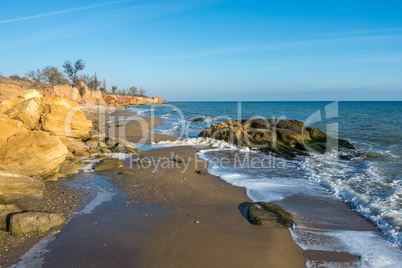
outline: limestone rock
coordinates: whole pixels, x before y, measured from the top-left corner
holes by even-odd
[[[104,159],[95,167],[95,171],[100,171],[104,170],[117,169],[123,167],[124,167],[124,162],[121,160],[113,158],[106,158],[108,159]]]
[[[23,101],[28,100],[32,98],[36,98],[41,99],[43,96],[35,89],[30,89],[28,90],[16,93],[12,98],[11,100],[15,102],[15,103],[19,103]]]
[[[5,201],[7,203],[11,203],[15,204],[20,208],[26,210],[34,210],[38,208],[41,204],[43,196],[43,192],[45,188],[45,184],[41,179],[24,176],[3,171],[0,171],[0,199]]]
[[[0,229],[7,231],[7,225],[8,217],[10,214],[22,212],[22,211],[19,207],[14,204],[0,204]]]
[[[36,98],[33,98],[26,100],[19,103],[12,108],[6,111],[5,114],[9,116],[12,119],[18,120],[22,122],[27,129],[31,130],[36,128],[39,122],[40,117],[43,111],[43,108],[42,108],[40,99]]]
[[[0,114],[0,139],[1,140],[3,140],[3,143],[11,136],[15,134],[20,131],[26,131],[25,127],[24,129],[21,122],[10,118],[6,115],[4,114]],[[0,149],[2,145],[3,145],[0,141]]]
[[[43,98],[41,99],[44,106],[44,110],[43,114],[41,118],[42,130],[49,132],[54,135],[59,136],[65,136],[79,138],[86,136],[92,128],[92,121],[86,119],[85,114],[81,111],[79,105],[75,102],[67,99],[56,97],[58,98]]]
[[[16,103],[10,100],[4,100],[0,102],[0,114],[3,113],[8,110],[15,106]]]
[[[4,146],[0,150],[0,170],[4,170],[15,173],[30,176],[36,175],[43,176],[50,175],[58,171],[60,165],[65,159],[68,153],[66,146],[62,143],[58,137],[50,136],[49,133],[40,131],[35,131],[31,132],[20,132],[9,138]]]
[[[19,236],[27,234],[40,234],[46,232],[55,227],[61,226],[65,224],[66,220],[62,214],[42,212],[25,212],[23,213],[13,214],[10,219],[10,234],[14,236]]]

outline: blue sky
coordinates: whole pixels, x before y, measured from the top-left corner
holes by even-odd
[[[159,96],[167,100],[267,100],[402,100],[402,1],[221,1],[217,0],[101,1],[62,1],[0,0],[0,73],[5,76],[16,74],[22,75],[30,70],[52,65],[61,68],[65,60],[83,59],[87,67],[82,73],[92,74],[96,71],[100,78],[105,77],[109,90],[113,84],[123,89],[132,86],[143,86],[151,96]]]

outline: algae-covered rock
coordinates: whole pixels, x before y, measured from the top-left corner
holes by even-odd
[[[188,163],[189,160],[184,158],[176,157],[177,158],[172,158],[172,161],[178,163]]]
[[[0,230],[0,246],[4,245],[7,241],[9,237],[9,233],[5,231]]]
[[[19,236],[27,234],[40,234],[48,231],[51,229],[65,224],[66,220],[62,214],[55,213],[39,212],[25,212],[21,213],[13,214],[10,219],[10,234],[14,236]]]
[[[255,225],[264,225],[266,222],[275,220],[283,226],[289,227],[293,227],[294,221],[291,214],[281,207],[271,203],[262,202],[258,202],[250,205],[247,212],[248,217],[251,223]]]
[[[298,155],[307,155],[309,151],[319,152],[323,153],[335,147],[341,147],[349,149],[354,149],[353,145],[346,140],[338,139],[328,136],[320,130],[306,126],[301,122],[296,120],[262,119],[255,119],[251,120],[230,121],[212,125],[208,128],[201,131],[198,137],[211,138],[221,140],[238,145],[260,150],[266,152],[271,152],[281,156],[293,158]]]
[[[109,158],[107,159],[103,159],[95,168],[96,171],[108,170],[113,169],[117,169],[123,167],[124,167],[124,163],[122,160],[113,158]]]
[[[61,174],[67,175],[68,174],[72,174],[76,173],[79,169],[83,168],[87,165],[79,161],[79,159],[75,158],[70,158],[68,159],[67,159],[61,164],[58,172]]]

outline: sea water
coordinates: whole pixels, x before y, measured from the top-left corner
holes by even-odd
[[[304,238],[315,231],[300,227],[292,231],[293,239],[304,249],[316,249],[340,251],[347,250],[361,256],[361,264],[365,266],[386,267],[397,265],[402,262],[402,138],[402,102],[213,102],[175,102],[168,105],[159,105],[135,107],[129,111],[146,116],[155,116],[163,119],[163,123],[155,128],[153,132],[188,138],[175,144],[208,144],[217,148],[198,152],[199,157],[210,163],[209,172],[234,185],[245,187],[248,195],[253,201],[279,202],[292,195],[312,195],[316,198],[331,199],[342,199],[354,211],[376,226],[381,231],[377,234],[372,232],[359,232],[352,230],[340,231],[326,230],[325,236],[336,241],[324,245],[322,237],[316,241]],[[333,150],[323,154],[313,153],[295,160],[288,160],[271,157],[267,159],[268,155],[243,148],[238,148],[221,142],[196,138],[200,131],[210,125],[225,121],[251,118],[276,118],[288,120],[295,119],[322,130],[333,136],[349,140],[357,148],[353,150]],[[228,164],[222,166],[221,159],[231,159]],[[249,162],[260,163],[250,167]]]

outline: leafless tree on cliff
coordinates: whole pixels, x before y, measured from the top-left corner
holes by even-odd
[[[146,92],[143,88],[144,87],[141,87],[139,93],[142,97],[143,96],[147,93]]]
[[[138,88],[134,86],[132,87],[130,87],[129,90],[129,94],[134,96],[135,95],[137,94],[138,90]]]
[[[107,86],[106,88],[107,83],[106,85],[106,80],[107,79],[103,78],[103,84],[102,88],[103,90],[102,91],[106,92],[107,90]]]
[[[82,59],[78,59],[73,65],[68,59],[63,65],[64,71],[67,75],[72,83],[74,84],[77,82],[78,82],[77,72],[84,69],[85,68],[85,64]]]
[[[25,74],[28,79],[31,79],[37,82],[43,82],[43,75],[41,69],[36,69],[38,70],[31,70],[27,73]]]
[[[118,86],[112,86],[112,90],[111,88],[113,94],[115,94],[118,88],[116,87]]]

